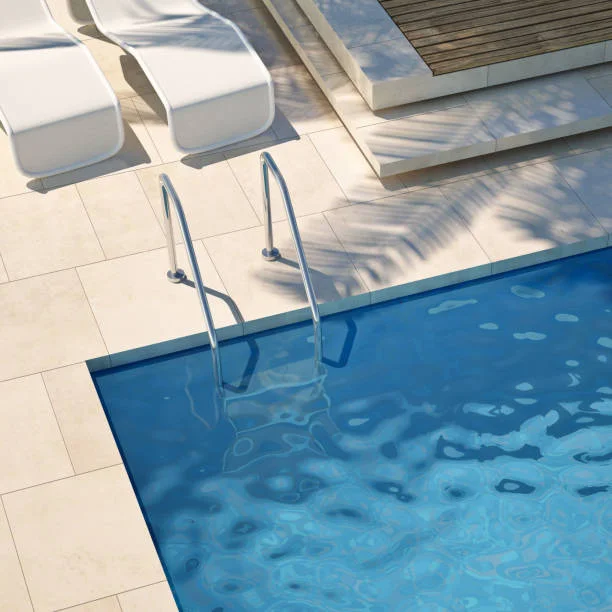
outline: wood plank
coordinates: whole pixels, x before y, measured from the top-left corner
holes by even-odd
[[[568,44],[578,42],[584,39],[586,45],[592,40],[600,40],[603,34],[600,30],[609,29],[612,25],[612,21],[603,21],[605,22],[588,23],[555,30],[548,32],[539,32],[532,34],[520,36],[512,40],[512,45],[508,45],[508,49],[512,50],[538,43],[544,44],[549,43],[562,46],[565,40]],[[437,46],[423,48],[420,52],[421,56],[428,61],[437,63],[449,61],[455,59],[500,51],[499,41],[494,41],[465,47],[448,51],[440,51]]]
[[[590,36],[583,34],[574,37],[569,37],[561,44],[556,45],[549,42],[536,43],[532,45],[525,45],[524,47],[504,50],[499,50],[493,53],[488,53],[484,54],[487,65],[494,63],[513,60],[563,49],[589,44],[589,42],[600,42],[603,35],[608,38],[612,37],[612,26],[596,31],[592,31]],[[472,67],[473,63],[480,58],[476,55],[472,55],[461,58],[455,58],[449,61],[437,61],[436,64],[437,69],[442,72],[455,72]]]
[[[536,25],[509,31],[496,32],[488,34],[469,37],[456,40],[451,40],[431,45],[413,43],[419,52],[423,51],[426,55],[434,46],[439,51],[444,51],[457,50],[476,45],[481,45],[492,42],[497,43],[499,48],[511,47],[521,43],[515,40],[519,37],[534,34],[544,34],[548,31],[550,32],[573,27],[578,22],[573,18],[567,18],[549,22],[551,27],[546,30]],[[583,24],[596,26],[596,24],[604,22],[612,18],[612,8],[610,10],[596,14],[589,18],[582,21]]]
[[[530,16],[541,14],[549,14],[551,9],[551,0],[533,0],[528,9],[517,10],[515,3],[509,3],[501,5],[497,3],[492,6],[474,8],[470,13],[466,12],[441,16],[434,19],[430,18],[417,20],[408,19],[401,15],[396,18],[396,25],[405,25],[408,27],[404,30],[409,36],[413,31],[418,33],[428,28],[439,30],[441,26],[453,25],[454,31],[473,28],[478,25],[504,20],[508,21],[525,15]],[[593,0],[553,0],[555,4],[555,12],[583,6],[593,6]]]
[[[552,22],[562,19],[571,19],[575,20],[580,17],[586,17],[590,14],[597,14],[611,8],[610,0],[603,0],[596,3],[592,2],[584,6],[577,6],[554,11],[554,18],[551,14],[551,9],[547,8],[544,12],[530,8],[525,11],[520,11],[520,17],[512,17],[506,21],[500,21],[498,17],[487,17],[472,21],[471,27],[467,28],[453,24],[420,29],[416,31],[401,26],[404,24],[398,24],[408,37],[417,41],[422,45],[434,44],[442,38],[449,40],[457,40],[497,32],[504,32],[522,27],[547,26]],[[559,0],[558,5],[562,4],[564,0]]]
[[[550,52],[568,48],[610,40],[612,35],[612,0],[493,0],[378,0],[431,69],[437,75]]]
[[[509,4],[516,5],[516,0],[486,0],[469,0],[455,3],[425,10],[421,5],[415,7],[405,4],[405,0],[396,0],[403,4],[396,7],[386,9],[390,16],[395,17],[403,15],[407,15],[415,19],[436,18],[459,13],[465,15],[469,15],[473,10],[484,7]],[[545,0],[548,2],[555,2],[558,0]]]

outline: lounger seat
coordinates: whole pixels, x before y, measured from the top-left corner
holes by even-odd
[[[0,121],[6,130],[17,166],[25,175],[35,177],[47,176],[91,164],[114,155],[123,145],[123,128],[118,100],[87,48],[78,40],[66,32],[53,20],[44,0],[0,0]]]
[[[86,0],[96,24],[101,32],[133,56],[140,64],[165,107],[171,134],[177,148],[184,153],[202,152],[252,137],[266,130],[272,122],[274,115],[274,99],[271,78],[263,63],[236,25],[192,0]]]

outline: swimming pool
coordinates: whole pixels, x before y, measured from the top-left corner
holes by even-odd
[[[312,325],[305,323],[223,343],[221,351],[228,400],[222,401],[215,393],[209,350],[203,348],[92,374],[179,606],[184,611],[241,612],[464,610],[610,610],[612,595],[612,248],[478,282],[327,317],[323,322],[324,359],[318,372],[313,361]]]

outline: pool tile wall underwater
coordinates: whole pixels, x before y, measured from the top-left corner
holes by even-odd
[[[226,342],[221,348],[228,397],[223,403],[215,394],[208,347],[96,373],[94,378],[179,606],[184,610],[359,610],[394,611],[432,607],[445,609],[604,610],[612,599],[612,514],[610,470],[612,459],[612,252],[611,248],[518,272],[324,318],[324,358],[320,377],[314,369],[311,325],[305,323]]]

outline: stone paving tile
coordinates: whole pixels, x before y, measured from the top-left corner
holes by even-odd
[[[356,133],[364,142],[380,165],[385,174],[390,175],[400,172],[452,162],[469,156],[474,157],[495,152],[495,141],[475,112],[468,104],[425,114],[398,119],[384,123],[359,128]]]
[[[125,142],[121,150],[114,156],[108,159],[89,166],[72,171],[44,178],[42,182],[46,189],[54,189],[58,187],[87,180],[109,174],[139,169],[150,164],[161,164],[161,159],[154,144],[145,127],[135,106],[135,102],[138,98],[121,100],[122,115],[124,120]]]
[[[111,354],[202,332],[205,328],[196,290],[186,284],[174,284],[167,281],[168,256],[165,248],[79,268],[78,272],[108,348]],[[220,278],[202,244],[196,241],[195,248],[203,280],[209,291],[208,297],[216,328],[236,325],[237,319],[225,295],[226,291]],[[187,272],[188,278],[192,277],[184,249],[181,245],[177,251],[179,266]],[[218,329],[218,333],[222,337],[222,330]]]
[[[492,89],[487,88],[465,94],[472,111],[486,125],[487,129],[497,140],[497,148],[508,148],[510,141],[514,147],[532,144],[540,138],[539,132],[545,131],[549,133],[548,137],[563,136],[568,133],[566,126],[573,122],[588,121],[596,128],[605,127],[611,108],[578,72],[574,73],[558,74],[533,80],[528,79],[517,83],[512,83]]]
[[[0,381],[71,364],[108,354],[75,269],[67,270],[0,285],[0,346],[11,348],[0,352]]]
[[[325,163],[339,184],[348,199],[355,202],[369,201],[389,196],[396,192],[404,190],[404,186],[400,178],[394,177],[379,179],[345,128],[341,127],[309,135],[310,139]]]
[[[33,477],[34,485],[54,477],[72,461],[77,472],[96,471],[4,495],[36,610],[66,609],[84,612],[165,612],[177,610],[123,467],[100,468],[121,460],[83,360],[108,354],[98,324],[113,353],[203,331],[203,322],[194,290],[165,280],[167,264],[162,232],[157,176],[162,171],[169,173],[183,201],[194,238],[204,237],[213,260],[201,243],[195,242],[205,282],[218,293],[208,294],[217,326],[231,325],[245,317],[247,332],[273,324],[256,318],[306,306],[303,290],[286,222],[275,223],[276,240],[288,262],[267,263],[262,258],[261,198],[258,154],[268,146],[288,181],[299,219],[322,312],[326,312],[328,301],[350,296],[354,306],[446,284],[576,251],[576,240],[603,247],[612,222],[606,203],[612,129],[402,175],[379,181],[259,0],[211,0],[203,3],[233,17],[271,68],[277,91],[277,115],[273,125],[264,135],[222,149],[223,159],[209,155],[183,157],[171,142],[162,105],[136,62],[90,27],[80,28],[69,14],[85,0],[49,0],[58,19],[84,39],[121,98],[126,126],[126,146],[113,159],[43,181],[26,179],[15,170],[6,135],[0,129],[0,199],[83,181],[77,187],[107,257],[122,257],[66,271],[9,283],[0,257],[0,347],[0,380],[46,371],[42,374],[0,383],[0,461],[19,456],[19,465],[0,474],[0,493],[4,479]],[[32,610],[9,529],[0,503],[0,611]],[[58,206],[59,240],[38,223],[23,233],[25,243],[42,234],[38,254],[63,243],[70,258],[84,246],[70,239],[73,217]],[[464,223],[431,185],[441,185],[485,248],[497,256],[515,258],[509,263],[492,265]],[[353,105],[352,121],[366,125],[362,98],[341,101]],[[19,424],[11,418],[7,390],[22,398]],[[590,76],[591,83],[607,96],[606,73],[597,67]],[[24,227],[33,223],[40,209],[29,205]],[[275,220],[285,217],[273,185]],[[22,200],[53,202],[54,191]],[[320,56],[330,75],[338,69],[331,57]],[[284,318],[308,318],[303,307]],[[182,247],[179,260],[191,277]],[[342,97],[342,74],[338,74],[337,96]],[[395,108],[374,119],[394,118]],[[300,28],[318,44],[309,25]],[[545,251],[523,257],[521,249]],[[569,154],[593,150],[600,152],[576,157]],[[41,265],[48,267],[53,258],[41,257]],[[600,219],[605,232],[589,213],[587,207]],[[566,186],[561,174],[585,204]],[[227,286],[237,305],[225,296]]]
[[[598,220],[607,232],[612,234],[612,208],[611,204],[612,190],[612,149],[606,149],[556,160],[553,164],[574,191],[591,212]]]
[[[141,96],[153,92],[153,87],[135,59],[120,47],[99,34],[97,38],[90,38],[85,43],[119,99]]]
[[[43,373],[43,379],[69,454],[75,471],[81,473],[121,463],[121,457],[116,445],[103,409],[86,365],[81,363]]]
[[[127,475],[123,466],[115,466],[13,493],[4,496],[5,509],[35,609],[41,612],[56,610],[101,598],[163,580],[163,571]]]
[[[33,612],[32,606],[11,533],[2,503],[0,501],[0,610],[11,612]]]
[[[492,261],[494,273],[506,271],[551,260],[555,258],[577,254],[593,248],[607,246],[608,235],[592,214],[581,202],[549,162],[532,166],[528,166],[507,172],[488,175],[442,187],[444,193],[453,204]]]
[[[63,609],[61,612],[123,612],[116,596],[105,598],[79,605]]]
[[[51,404],[40,374],[22,378],[18,378],[0,383],[0,463],[3,467],[0,473],[0,494],[73,475],[74,472]]]
[[[491,270],[489,259],[461,219],[446,200],[439,189],[433,188],[403,194],[324,213],[333,229],[355,265],[369,290],[373,291],[372,300],[389,299],[396,295],[419,292],[458,282],[486,276]],[[400,286],[411,282],[411,290]]]
[[[305,136],[299,140],[290,141],[266,148],[272,156],[285,178],[297,216],[312,214],[348,204],[344,194],[315,148],[309,137]],[[248,153],[242,153],[236,156],[227,155],[230,166],[260,219],[263,220],[263,207],[261,187],[261,174],[259,161],[260,151],[255,151]],[[280,196],[272,178],[271,179],[272,214],[275,221],[286,217]]]
[[[14,280],[94,262],[104,259],[104,255],[82,202],[75,187],[71,186],[45,194],[31,193],[0,199],[0,217],[4,220],[0,225],[0,252],[10,278]]]
[[[163,224],[162,208],[159,181],[159,174],[166,173],[171,180],[184,208],[192,238],[196,239],[243,229],[259,224],[259,220],[233,173],[228,163],[222,155],[215,154],[200,157],[195,167],[179,162],[142,170],[138,172],[138,177],[159,222]],[[178,241],[183,241],[175,223],[175,234]],[[196,159],[190,162],[196,164]]]
[[[177,612],[177,607],[167,581],[135,590],[120,594],[118,597],[121,605],[122,612]]]
[[[300,66],[294,66],[289,68],[274,70],[273,79],[277,113],[279,109],[288,121],[288,130],[284,131],[276,129],[277,136],[282,139],[295,137],[296,133],[301,135],[343,126],[341,122],[324,95],[305,68]]]
[[[260,254],[264,243],[264,228],[255,228],[227,235],[210,238],[204,241],[212,259],[229,293],[233,297],[245,320],[245,331],[258,330],[258,323],[251,323],[256,319],[287,312],[307,305],[305,294],[294,247],[287,222],[282,221],[274,224],[275,243],[283,258],[275,262],[266,262]],[[353,265],[323,216],[319,214],[302,217],[299,228],[310,269],[315,292],[322,312],[326,312],[325,303],[351,297],[355,298],[355,307],[369,302],[367,291]]]
[[[165,243],[165,238],[159,223],[135,173],[129,172],[78,183],[77,188],[107,259],[162,247]]]

